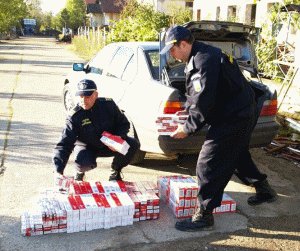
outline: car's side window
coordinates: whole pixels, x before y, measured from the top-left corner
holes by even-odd
[[[137,73],[137,61],[135,55],[133,55],[128,63],[122,76],[122,80],[130,82],[134,79]]]
[[[146,55],[151,72],[154,79],[159,79],[159,51],[155,50],[157,51],[152,50],[154,51],[148,51],[147,50]]]
[[[109,76],[119,78],[121,78],[122,74],[123,74],[124,70],[128,63],[131,57],[133,56],[134,52],[131,48],[125,47],[120,47],[120,48],[115,55],[110,64],[107,70],[107,71],[106,75]]]
[[[101,75],[106,67],[109,65],[112,59],[112,58],[116,51],[118,47],[113,45],[110,45],[105,47],[90,61],[89,66],[91,74],[92,73],[99,74]]]

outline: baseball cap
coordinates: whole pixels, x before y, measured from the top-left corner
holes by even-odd
[[[91,96],[96,89],[97,91],[97,87],[93,80],[85,79],[79,82],[77,86],[77,90],[75,96],[82,96],[80,95],[87,96]]]
[[[164,54],[170,50],[173,46],[176,43],[180,41],[192,33],[187,29],[182,26],[174,26],[170,28],[169,28],[166,35],[165,46],[163,49],[160,53],[160,54]]]

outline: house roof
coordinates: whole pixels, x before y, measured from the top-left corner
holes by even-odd
[[[101,13],[102,15],[103,11],[100,4],[87,4],[87,14],[92,13]]]
[[[123,1],[115,0],[99,0],[100,4],[95,3],[91,3],[87,4],[87,13],[120,13],[123,9],[123,4],[122,6]]]
[[[285,12],[290,11],[295,11],[299,13],[300,13],[300,5],[290,4],[288,4],[281,8],[281,11]]]

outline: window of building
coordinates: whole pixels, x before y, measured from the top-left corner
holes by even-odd
[[[245,23],[249,25],[255,25],[256,11],[256,4],[247,4],[246,7],[245,19]]]
[[[219,5],[216,9],[216,20],[219,21],[220,19],[220,7]]]
[[[197,11],[197,21],[200,21],[201,19],[201,11],[199,8]]]
[[[186,8],[193,8],[193,2],[186,2]]]
[[[228,6],[228,12],[227,17],[228,21],[235,22],[237,17],[237,6],[235,5],[231,5],[233,6]]]

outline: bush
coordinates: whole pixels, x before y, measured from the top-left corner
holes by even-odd
[[[100,34],[99,38],[99,42],[98,39],[98,37],[93,35],[91,31],[90,34],[89,39],[84,36],[75,36],[73,40],[72,39],[72,44],[71,49],[75,51],[77,54],[83,58],[88,61],[89,60],[100,50],[102,49],[104,44],[103,38]]]

